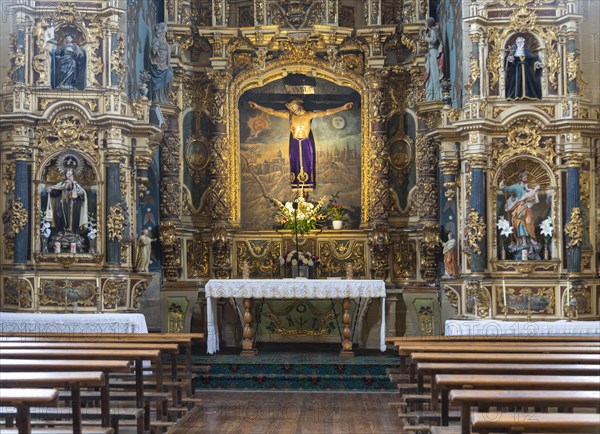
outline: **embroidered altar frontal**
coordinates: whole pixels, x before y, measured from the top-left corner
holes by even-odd
[[[243,298],[318,299],[372,298],[382,298],[380,338],[380,350],[385,352],[385,297],[386,293],[384,280],[318,280],[296,279],[257,279],[247,280],[229,279],[227,280],[210,280],[207,284],[205,289],[207,300],[207,321],[208,325],[207,342],[207,350],[211,354],[219,350],[219,345],[215,312],[217,298],[226,297]]]

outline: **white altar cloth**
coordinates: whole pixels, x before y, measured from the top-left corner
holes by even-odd
[[[552,321],[538,321],[534,322],[516,321],[484,320],[447,320],[445,323],[445,336],[513,336],[517,337],[553,335],[593,335],[600,336],[600,321],[568,321],[564,320]]]
[[[378,298],[382,298],[381,309],[380,350],[385,352],[385,300],[386,292],[384,280],[333,280],[311,279],[252,279],[248,280],[236,279],[228,279],[226,280],[209,280],[206,285],[205,290],[207,301],[207,352],[212,354],[219,350],[219,344],[216,319],[216,299],[222,297],[245,298],[303,299],[309,299]]]
[[[21,333],[25,332],[44,333],[149,333],[144,315],[140,313],[106,313],[98,314],[76,313],[24,313],[0,312],[0,333]]]

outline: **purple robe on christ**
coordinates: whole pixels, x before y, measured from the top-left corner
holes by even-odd
[[[289,149],[290,163],[290,180],[292,188],[315,188],[315,149],[312,131],[308,138],[302,139],[295,139],[290,134],[290,145]]]

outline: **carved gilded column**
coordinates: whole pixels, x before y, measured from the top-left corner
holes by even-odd
[[[119,172],[121,160],[121,153],[117,151],[111,151],[106,154],[106,161],[105,165],[106,175],[106,219],[107,223],[106,240],[106,260],[109,265],[116,266],[120,266],[120,252],[124,219],[123,199],[121,196],[120,173]]]
[[[27,134],[27,127],[16,127],[13,139],[16,145],[12,150],[12,156],[15,161],[15,180],[14,199],[11,208],[9,222],[11,235],[14,237],[14,264],[26,264],[28,259],[28,254],[30,242],[30,232],[29,217],[31,214],[30,192],[29,165],[30,152],[28,151],[29,141]]]
[[[213,234],[213,274],[224,278],[229,276],[231,266],[230,253],[230,243],[225,242],[229,237],[226,229],[239,219],[237,207],[237,186],[233,185],[232,175],[236,169],[234,156],[230,155],[227,134],[227,119],[226,114],[227,92],[232,75],[224,71],[218,71],[211,74],[213,90],[210,105],[210,113],[212,124],[212,131],[209,169],[211,176],[211,181],[209,187],[209,207],[213,223],[218,226],[217,234]]]
[[[420,116],[420,131],[416,138],[417,186],[416,206],[420,220],[423,224],[423,236],[421,244],[421,272],[425,280],[432,282],[437,278],[437,258],[440,240],[438,223],[439,219],[438,210],[439,199],[437,173],[437,164],[438,160],[437,143],[433,137],[423,135],[430,127],[425,124],[424,119]]]
[[[369,160],[371,187],[369,194],[367,217],[372,226],[386,222],[389,215],[390,198],[389,193],[389,149],[387,145],[386,116],[387,111],[385,93],[385,77],[387,73],[381,70],[367,72],[366,78],[370,88],[370,100],[371,128]]]
[[[468,156],[468,159],[471,170],[471,185],[470,204],[467,219],[467,242],[471,248],[471,272],[484,272],[486,265],[486,254],[487,246],[485,232],[486,222],[485,203],[486,199],[485,190],[486,178],[485,173],[485,169],[487,165],[487,158],[481,154]]]
[[[581,272],[581,244],[583,237],[583,223],[580,205],[580,169],[584,160],[584,155],[577,153],[568,153],[565,157],[567,161],[567,182],[565,226],[564,233],[564,244],[567,248],[567,269],[569,273],[577,272]]]
[[[176,234],[175,222],[179,221],[182,208],[180,175],[181,171],[181,149],[178,116],[178,108],[171,106],[160,106],[167,116],[167,127],[160,150],[161,177],[160,184],[160,216],[161,222],[159,230],[164,262],[164,277],[169,281],[179,280],[181,268],[181,243]]]

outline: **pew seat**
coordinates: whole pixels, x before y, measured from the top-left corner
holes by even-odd
[[[493,432],[507,432],[510,434],[544,433],[549,434],[555,433],[574,434],[582,433],[591,434],[598,434],[600,427],[600,417],[598,414],[586,413],[522,413],[515,412],[503,413],[490,417],[489,413],[475,412],[471,414],[471,425],[473,433],[485,434]]]

